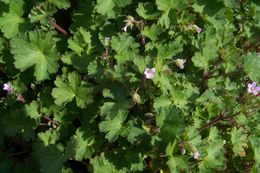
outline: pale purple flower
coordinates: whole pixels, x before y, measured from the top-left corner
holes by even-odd
[[[3,88],[3,90],[7,91],[7,93],[12,93],[13,92],[13,88],[11,84],[12,83],[7,82],[9,83],[4,83]]]
[[[156,69],[155,71],[155,68],[146,68],[144,72],[144,73],[146,77],[146,79],[150,79],[154,77]]]
[[[198,160],[200,156],[199,152],[197,151],[196,150],[193,154],[194,159]]]
[[[260,86],[259,85],[258,87],[256,82],[252,82],[250,85],[250,82],[247,86],[249,87],[247,89],[248,93],[252,93],[254,95],[258,95],[258,94],[260,90]]]
[[[186,59],[177,59],[176,58],[175,63],[180,69],[184,69],[184,64],[186,61]]]

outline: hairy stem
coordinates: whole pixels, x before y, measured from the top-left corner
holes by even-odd
[[[49,17],[48,19],[51,24],[52,25],[59,31],[65,35],[67,36],[68,34],[64,29],[57,24]]]
[[[200,131],[202,131],[220,122],[224,120],[226,120],[232,118],[240,113],[236,113],[236,114],[228,116],[223,115],[221,114],[217,117],[213,119],[213,120],[199,128],[197,129]]]

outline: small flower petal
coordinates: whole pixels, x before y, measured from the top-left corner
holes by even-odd
[[[127,26],[128,28],[127,24],[126,26],[121,29],[125,31],[123,32],[127,32]]]
[[[253,91],[252,92],[255,96],[258,95],[259,91],[260,91],[260,87],[255,87]]]
[[[260,86],[258,86],[254,89],[257,91],[260,91]]]
[[[252,82],[251,86],[254,87],[258,86],[257,85],[257,82]]]

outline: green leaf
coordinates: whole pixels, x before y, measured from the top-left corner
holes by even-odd
[[[142,136],[146,133],[144,129],[140,128],[141,127],[141,123],[138,124],[137,121],[131,120],[130,119],[127,123],[126,127],[127,129],[127,138],[128,142],[130,142],[132,144],[137,141],[140,140],[142,140]]]
[[[49,172],[56,173],[61,173],[63,165],[63,164],[65,161],[65,160],[61,151],[55,145],[43,146],[44,145],[40,142],[37,142],[33,147],[34,152],[33,153],[34,155],[37,159],[39,163],[41,173],[51,173]]]
[[[250,78],[252,80],[258,82],[260,82],[260,77],[259,73],[260,69],[260,55],[255,52],[251,52],[247,53],[247,54],[243,56],[243,64],[245,71]]]
[[[115,17],[115,13],[113,9],[115,6],[114,0],[97,0],[97,3],[96,8],[97,12],[103,15],[107,15],[109,18],[113,18]]]
[[[111,42],[111,47],[116,51],[116,55],[115,58],[119,64],[124,63],[127,61],[131,61],[132,60],[136,57],[138,57],[138,50],[139,44],[135,42],[135,39],[127,33],[122,33],[117,36],[113,36]]]
[[[186,0],[156,0],[156,4],[158,9],[164,11],[168,11],[169,9],[173,9],[182,10],[187,7],[188,3],[187,5],[188,1]]]
[[[154,100],[154,104],[153,105],[154,109],[158,110],[160,107],[166,107],[171,105],[172,103],[171,99],[168,98],[168,97],[161,95],[163,96],[158,97]]]
[[[37,101],[33,101],[29,104],[26,104],[25,107],[25,111],[27,115],[28,116],[32,118],[32,119],[36,119],[40,118],[41,114],[40,116],[38,109],[39,109],[39,103]]]
[[[141,153],[132,152],[128,152],[130,153],[127,153],[125,157],[126,157],[126,161],[131,164],[129,164],[130,170],[132,172],[139,172],[143,171],[146,167],[146,165],[144,157]]]
[[[100,109],[101,115],[105,115],[111,119],[118,115],[121,112],[127,112],[130,107],[131,109],[132,105],[132,100],[126,97],[129,95],[124,91],[124,88],[120,85],[115,85],[111,84],[111,89],[104,89],[103,91],[103,95],[105,98],[109,98],[114,100],[112,101],[107,101],[102,105]]]
[[[160,35],[161,35],[163,31],[163,27],[162,29],[159,25],[153,24],[151,27],[145,26],[143,32],[142,30],[142,35],[146,37],[147,37],[153,41],[157,41],[158,40]]]
[[[240,4],[239,1],[235,0],[222,0],[226,7],[235,8],[239,8]]]
[[[29,140],[34,138],[34,129],[36,128],[36,124],[34,119],[32,119],[25,115],[23,110],[12,110],[9,114],[5,114],[5,115],[1,117],[2,125],[4,128],[5,132],[7,136],[15,136],[19,134],[22,135],[25,140]]]
[[[235,154],[235,156],[245,157],[246,155],[245,149],[249,148],[248,147],[247,143],[248,139],[247,140],[247,135],[242,129],[242,128],[237,129],[236,127],[233,127],[230,133],[231,137],[231,141],[233,146],[233,151]]]
[[[186,128],[185,141],[186,141],[190,144],[192,144],[192,146],[197,148],[200,147],[200,146],[202,143],[201,137],[198,130],[196,129],[194,128],[196,127],[190,126]]]
[[[186,158],[183,156],[170,156],[167,162],[168,165],[171,172],[171,173],[175,173],[184,172],[182,171],[188,172],[189,168],[189,165],[187,163],[187,158]]]
[[[183,135],[183,130],[185,127],[183,123],[183,119],[184,119],[183,113],[179,109],[172,105],[165,107],[161,107],[156,110],[156,126],[160,129],[160,133],[158,135],[158,141],[157,146],[160,146],[160,149],[164,150],[163,149],[178,136]]]
[[[154,3],[148,2],[145,3],[139,2],[138,7],[136,10],[136,11],[140,17],[144,18],[146,20],[153,20],[159,18],[160,14],[161,13],[156,10],[156,5],[155,7]]]
[[[48,0],[50,3],[54,5],[60,9],[68,9],[70,6],[70,1],[68,0]]]
[[[205,40],[201,45],[200,51],[195,53],[195,54],[192,58],[192,60],[195,66],[200,68],[203,69],[208,70],[212,64],[213,61],[217,59],[217,46],[215,37],[215,33],[214,28],[210,27],[211,28],[207,28],[206,32],[206,36]]]
[[[228,17],[227,14],[226,9],[222,1],[220,0],[216,1],[200,0],[195,0],[195,4],[194,2],[192,6],[194,9],[194,11],[200,13],[204,20],[212,25],[216,28],[217,28],[221,29],[226,22],[228,22],[227,17]]]
[[[44,146],[47,146],[52,144],[56,144],[57,140],[58,142],[59,137],[57,133],[57,131],[48,130],[43,133],[44,132],[42,132],[38,134],[38,138],[42,141]]]
[[[105,172],[114,173],[127,173],[127,170],[125,169],[117,169],[115,165],[113,163],[109,162],[109,160],[105,157],[104,153],[100,153],[102,154],[100,156],[96,156],[93,160],[92,158],[90,162],[91,163],[93,167],[93,171],[91,172],[96,173],[103,173],[105,169],[107,171]]]
[[[180,36],[175,39],[175,41],[172,41],[167,44],[158,44],[156,47],[158,51],[158,53],[157,57],[161,59],[163,58],[164,59],[172,59],[172,57],[183,51],[183,46],[184,42],[182,37]]]
[[[252,134],[249,138],[250,143],[254,152],[254,159],[256,162],[256,163],[260,164],[260,137],[253,135]]]
[[[49,78],[49,75],[54,73],[58,70],[58,66],[59,66],[57,62],[59,58],[58,54],[55,48],[55,39],[53,39],[53,35],[50,32],[45,34],[39,31],[35,31],[33,32],[29,32],[28,37],[29,38],[16,37],[11,40],[11,47],[12,47],[11,51],[14,55],[15,62],[14,63],[16,68],[21,69],[19,70],[24,71],[29,68],[34,66],[34,77],[35,75],[37,81],[42,81]]]
[[[115,4],[119,7],[124,7],[132,3],[133,0],[114,0]]]
[[[68,47],[75,52],[80,56],[81,56],[82,52],[86,51],[88,54],[91,49],[91,37],[90,32],[87,32],[84,28],[80,27],[81,28],[78,28],[76,33],[75,33],[73,37],[68,40]]]
[[[114,102],[105,102],[102,106],[100,110],[102,115],[106,115],[112,118],[113,117],[114,117],[118,114],[119,114],[120,111],[123,111],[129,109],[131,107],[131,103],[130,100],[120,100],[122,101]]]
[[[211,127],[206,146],[205,147],[206,154],[202,161],[199,165],[199,168],[201,172],[214,172],[214,170],[219,170],[223,169],[225,160],[223,147],[224,143],[223,142],[220,138],[218,134],[218,131],[216,127]]]
[[[95,137],[92,133],[91,131],[83,131],[85,130],[80,128],[78,129],[77,129],[76,133],[73,137],[72,139],[74,144],[75,155],[75,159],[79,161],[83,160],[81,159],[86,159],[91,158],[91,157],[95,150],[94,149],[92,145],[93,145],[95,141]]]
[[[126,111],[119,111],[117,115],[113,119],[109,120],[103,121],[99,124],[99,128],[101,132],[105,132],[106,134],[105,138],[112,142],[116,141],[121,134],[125,131],[125,128],[124,123],[127,117],[128,116]]]
[[[132,0],[97,0],[97,5],[95,7],[98,13],[102,14],[103,15],[107,15],[108,18],[115,18],[116,14],[116,11],[119,10],[115,7],[124,7],[132,3]]]
[[[89,28],[93,25],[91,24],[96,24],[96,22],[94,20],[95,15],[91,15],[94,13],[94,1],[77,1],[77,7],[74,8],[74,11],[72,15],[72,19],[73,23],[71,24],[70,28],[72,31],[76,31],[77,29],[81,27],[85,28]]]
[[[0,28],[6,38],[12,38],[12,37],[17,35],[19,31],[19,25],[20,27],[23,22],[24,24],[24,20],[22,17],[24,13],[23,9],[24,1],[22,0],[11,0],[10,3],[9,7],[9,11],[8,13],[4,12],[2,17],[0,17]]]
[[[165,11],[163,12],[161,17],[159,18],[158,23],[162,26],[166,26],[164,27],[168,29],[170,26],[171,22],[170,18],[171,19],[172,18],[175,23],[175,15],[171,15],[170,14],[170,10]],[[171,16],[171,18],[169,17]]]
[[[92,90],[94,90],[92,88],[88,87],[83,83],[82,83],[80,78],[79,75],[73,72],[68,74],[68,81],[64,81],[61,77],[57,77],[57,78],[55,81],[56,89],[55,87],[52,91],[52,96],[54,97],[55,101],[56,104],[60,106],[68,103],[75,99],[78,107],[83,108],[88,104],[89,104],[92,102],[93,102]]]
[[[7,4],[9,4],[11,0],[0,0],[1,1]]]

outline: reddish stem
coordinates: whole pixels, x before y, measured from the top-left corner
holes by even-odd
[[[217,117],[213,119],[213,120],[199,128],[199,129],[197,130],[202,131],[212,126],[213,125],[214,125],[224,120],[232,118],[240,113],[236,113],[236,114],[228,116],[225,116],[221,114]]]
[[[57,24],[49,17],[48,19],[51,24],[59,31],[65,35],[67,36],[68,34],[64,29]]]

